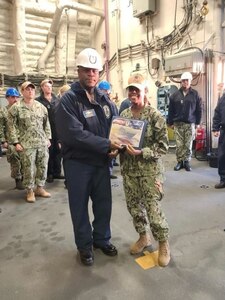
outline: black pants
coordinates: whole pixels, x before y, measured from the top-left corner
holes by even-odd
[[[56,176],[61,174],[61,168],[62,158],[58,144],[59,143],[55,140],[51,140],[51,145],[49,148],[49,156],[48,167],[47,176],[51,175]]]
[[[222,181],[225,181],[225,130],[221,130],[220,133],[218,148],[218,173]]]
[[[109,168],[108,164],[102,167],[97,167],[85,164],[73,159],[64,160],[65,173],[68,191],[71,216],[73,224],[76,245],[78,249],[91,249],[93,242],[100,246],[106,245],[109,241],[111,237],[110,224],[112,200]],[[92,208],[94,219],[91,227],[88,210],[89,197],[92,201]]]

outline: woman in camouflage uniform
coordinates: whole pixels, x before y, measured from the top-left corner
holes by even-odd
[[[121,117],[132,119],[145,120],[147,124],[143,142],[143,147],[141,150],[135,149],[130,145],[126,145],[126,151],[120,154],[121,172],[123,179],[124,188],[128,210],[132,217],[134,226],[139,235],[138,241],[131,246],[130,253],[137,254],[143,251],[143,249],[151,244],[149,230],[150,228],[155,239],[159,242],[159,251],[158,264],[163,267],[169,264],[170,258],[170,252],[168,240],[169,232],[169,228],[164,214],[161,208],[160,201],[163,197],[163,168],[161,156],[166,154],[168,149],[168,139],[166,122],[161,113],[149,105],[145,95],[145,85],[138,83],[131,83],[128,87],[128,96],[131,102],[131,107],[125,110],[121,113]]]

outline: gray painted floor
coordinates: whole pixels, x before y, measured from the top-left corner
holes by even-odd
[[[182,170],[178,172],[172,171],[175,163],[175,156],[172,152],[166,156],[165,161],[166,170],[165,195],[162,205],[171,228],[170,242],[172,254],[171,264],[166,268],[155,267],[144,271],[135,261],[135,257],[129,254],[129,245],[135,241],[137,236],[133,228],[132,221],[126,209],[121,177],[112,181],[113,198],[112,231],[112,242],[118,247],[119,255],[115,258],[106,257],[100,250],[95,250],[95,264],[91,267],[82,266],[77,257],[74,241],[67,199],[67,192],[64,188],[63,181],[58,180],[46,186],[52,194],[52,199],[38,199],[35,204],[29,204],[24,201],[24,191],[18,191],[14,189],[14,183],[9,176],[9,167],[4,156],[0,161],[0,207],[2,211],[0,215],[0,300],[99,300],[135,299],[168,300],[225,300],[225,189],[219,190],[214,190],[214,184],[218,182],[217,169],[208,167],[208,162],[192,160],[193,172]],[[151,250],[157,250],[157,245],[154,241]],[[119,175],[119,167],[116,167],[114,173]]]

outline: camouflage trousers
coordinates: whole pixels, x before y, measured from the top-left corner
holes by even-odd
[[[47,146],[44,146],[37,149],[33,149],[33,148],[26,149],[25,148],[23,152],[21,152],[21,156],[23,167],[23,182],[24,186],[28,189],[32,189],[36,186],[34,185],[40,186],[44,186],[47,176],[47,171],[48,161],[49,155]]]
[[[156,241],[163,241],[168,240],[169,234],[169,229],[167,221],[164,214],[162,210],[160,201],[163,197],[163,191],[162,184],[158,181],[156,185],[156,179],[149,176],[135,177],[127,175],[123,175],[123,181],[124,189],[126,200],[128,210],[133,219],[133,223],[136,231],[140,234],[144,234],[151,229],[153,235]]]
[[[23,176],[21,159],[20,154],[15,150],[15,146],[12,145],[8,145],[8,150],[7,148],[6,154],[7,160],[10,165],[11,171],[11,177],[15,179],[22,179]]]
[[[195,124],[193,123],[190,124],[181,122],[178,122],[174,123],[174,132],[176,143],[176,154],[177,160],[178,162],[185,161],[189,161],[191,160],[192,152],[192,147],[193,141],[195,137]]]

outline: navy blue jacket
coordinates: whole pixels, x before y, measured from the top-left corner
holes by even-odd
[[[110,148],[110,141],[108,138],[112,117],[117,114],[115,107],[108,97],[97,88],[94,89],[96,103],[92,104],[87,97],[86,93],[82,87],[81,87],[79,82],[71,84],[71,89],[62,96],[55,112],[56,126],[59,138],[62,144],[62,154],[65,159],[75,159],[91,165],[101,166],[107,163],[108,165],[108,152]]]
[[[51,127],[52,136],[52,140],[58,140],[56,130],[54,114],[54,109],[57,104],[58,100],[59,101],[57,97],[53,94],[52,95],[52,99],[50,103],[46,98],[45,98],[43,93],[41,93],[40,96],[35,99],[36,100],[38,101],[46,107],[48,111],[49,122]]]
[[[120,115],[122,111],[130,107],[131,106],[131,102],[129,98],[125,98],[127,99],[124,99],[121,103],[119,110],[119,115]]]
[[[213,118],[212,131],[219,131],[221,129],[225,130],[225,93],[219,100],[215,109]]]
[[[182,88],[178,90],[170,96],[169,101],[168,120],[168,124],[173,126],[174,122],[176,122],[193,123],[197,125],[199,125],[201,121],[202,113],[202,100],[197,91],[191,88],[189,88],[188,93],[184,96]]]

